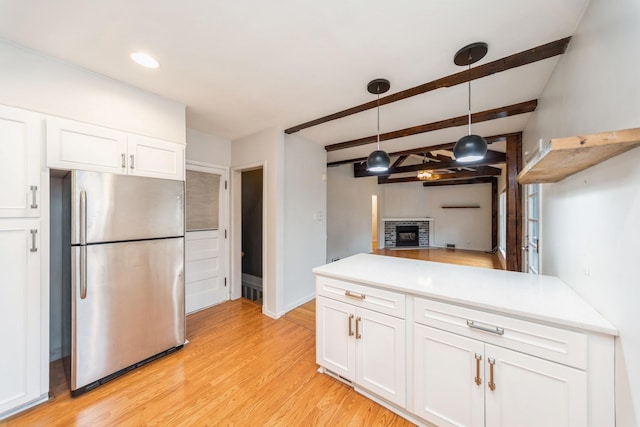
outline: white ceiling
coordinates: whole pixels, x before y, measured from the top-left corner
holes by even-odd
[[[188,105],[186,126],[232,140],[269,127],[285,128],[375,99],[365,88],[372,78],[389,78],[391,94],[462,70],[452,63],[454,52],[470,42],[483,41],[489,44],[489,53],[477,66],[573,34],[589,0],[228,0],[0,0],[0,37]],[[537,98],[559,58],[552,58],[472,82],[472,110],[479,111]],[[413,97],[381,108],[381,133],[466,114],[466,84]],[[376,110],[371,110],[302,131],[301,135],[323,145],[376,134]],[[453,141],[467,131],[461,127],[383,142],[383,149],[391,151]],[[522,130],[529,116],[524,115],[476,124],[473,132],[485,135]],[[144,69],[129,60],[131,51],[145,51],[156,57],[161,65],[157,70]],[[364,156],[373,149],[372,145],[327,153],[329,161]]]

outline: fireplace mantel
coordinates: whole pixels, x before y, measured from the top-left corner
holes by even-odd
[[[382,218],[383,223],[384,222],[391,221],[397,222],[402,221],[433,221],[434,219],[435,218],[427,217],[415,217],[417,218],[408,217],[407,218],[403,217],[401,218]]]

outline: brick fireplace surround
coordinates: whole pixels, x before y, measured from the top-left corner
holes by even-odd
[[[384,247],[389,248],[396,248],[396,226],[419,226],[419,247],[429,247],[430,243],[430,229],[433,225],[429,224],[433,221],[433,218],[422,217],[424,218],[383,218],[384,230]]]

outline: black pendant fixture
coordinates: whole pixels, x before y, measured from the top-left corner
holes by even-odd
[[[488,48],[488,44],[481,42],[476,42],[462,48],[454,55],[454,64],[461,66],[467,65],[469,70],[468,89],[468,134],[458,140],[454,146],[453,151],[455,159],[459,162],[471,162],[479,160],[483,158],[487,151],[487,142],[482,136],[471,133],[471,65],[480,60],[486,55]]]
[[[381,93],[386,93],[390,87],[390,82],[385,79],[376,79],[368,83],[367,88],[368,92],[378,95],[377,102],[377,149],[370,154],[367,159],[367,171],[376,172],[382,172],[388,170],[390,166],[390,156],[384,151],[380,150],[380,108],[379,101]]]

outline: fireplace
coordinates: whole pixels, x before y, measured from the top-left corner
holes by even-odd
[[[405,246],[403,247],[410,246],[419,247],[419,226],[415,225],[406,225],[402,226],[398,225],[400,226],[396,226],[396,241],[395,243],[396,247]]]

